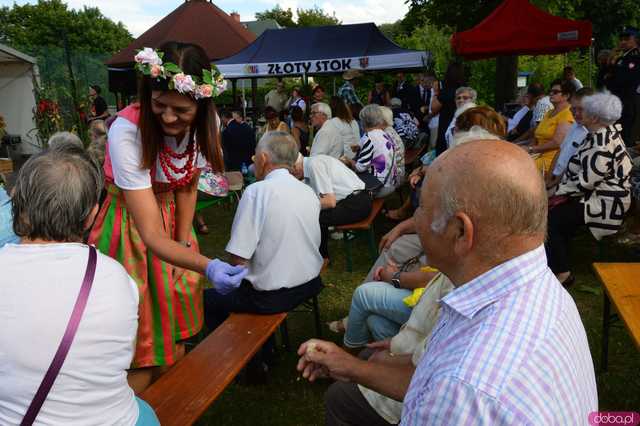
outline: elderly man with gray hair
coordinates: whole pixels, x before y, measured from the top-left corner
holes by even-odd
[[[363,361],[348,354],[333,343],[311,339],[300,346],[298,369],[309,380],[329,376],[337,380],[327,391],[327,425],[386,425],[391,424],[373,410],[355,384],[359,384],[403,403],[400,423],[404,425],[523,424],[563,424],[581,422],[599,408],[594,369],[586,334],[573,298],[559,283],[547,265],[544,247],[547,219],[547,196],[543,181],[534,163],[521,148],[502,141],[473,141],[444,152],[428,169],[420,206],[415,215],[417,231],[430,264],[439,269],[453,284],[453,290],[438,300],[439,312],[422,356],[417,359],[410,356],[393,357],[390,362]]]
[[[342,157],[353,158],[354,154],[351,150],[350,145],[351,141],[343,138],[341,130],[339,126],[338,120],[332,120],[332,111],[330,106],[325,103],[319,102],[312,105],[310,115],[311,123],[314,129],[315,134],[310,153],[311,156],[320,155],[328,155],[337,159]]]
[[[241,199],[233,222],[230,239],[225,250],[231,254],[233,264],[243,264],[248,266],[248,274],[239,287],[224,296],[213,289],[205,290],[205,317],[208,327],[212,330],[222,323],[231,312],[249,312],[266,314],[290,311],[304,301],[320,292],[323,285],[319,275],[323,260],[319,252],[321,237],[319,221],[320,209],[320,200],[310,187],[301,182],[291,174],[299,153],[298,144],[290,134],[282,132],[270,132],[261,139],[256,148],[255,161],[255,174],[259,181],[247,187]]]
[[[22,421],[48,369],[55,364],[54,356],[63,345],[61,338],[73,321],[72,313],[83,295],[88,293],[84,310],[80,312],[79,326],[53,386],[45,395],[46,401],[37,414],[38,424],[159,424],[151,408],[136,397],[127,382],[127,370],[131,364],[138,323],[138,309],[139,299],[137,285],[118,262],[83,244],[83,235],[91,226],[98,212],[98,201],[103,185],[102,172],[80,147],[63,143],[30,159],[20,170],[12,196],[14,231],[21,239],[21,244],[8,244],[0,250],[0,335],[2,383],[0,387],[0,424],[18,424]],[[83,283],[92,263],[95,272],[87,292]]]

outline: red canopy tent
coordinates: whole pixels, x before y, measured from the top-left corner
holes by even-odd
[[[558,54],[591,45],[592,33],[592,24],[588,21],[577,21],[555,16],[541,10],[531,4],[526,0],[505,0],[486,18],[472,29],[454,34],[451,39],[451,44],[456,54],[465,58],[474,60],[499,56],[522,55]]]

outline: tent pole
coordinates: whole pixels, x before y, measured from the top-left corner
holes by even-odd
[[[241,88],[242,94],[241,101],[242,105],[241,105],[243,113],[243,117],[246,117],[246,106],[247,106],[245,94],[245,81],[243,78],[241,81]]]
[[[253,126],[255,130],[257,127],[258,117],[257,94],[257,77],[256,79],[255,77],[251,79],[252,91],[252,114]]]
[[[237,79],[233,79],[231,80],[232,86],[232,106],[234,109],[237,105]]]

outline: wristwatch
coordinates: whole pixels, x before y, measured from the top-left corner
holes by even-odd
[[[392,275],[391,282],[394,288],[400,288],[400,276],[401,272],[399,270]]]

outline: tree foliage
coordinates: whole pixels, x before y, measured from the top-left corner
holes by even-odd
[[[281,26],[287,28],[296,27],[297,25],[293,18],[293,11],[289,8],[285,10],[280,7],[280,5],[276,5],[273,9],[267,10],[255,14],[256,20],[262,21],[267,20],[274,20]]]
[[[60,0],[39,0],[37,4],[31,4],[7,6],[0,8],[0,41],[28,53],[35,54],[38,47],[62,47],[65,35],[71,49],[93,52],[105,52],[114,53],[130,43],[132,36],[122,23],[115,23],[103,15],[98,8],[85,7],[81,10],[68,9],[67,5]]]
[[[278,5],[273,8],[255,14],[257,20],[264,20],[273,19],[280,25],[287,28],[296,27],[311,27],[329,25],[338,25],[342,22],[334,14],[330,15],[326,13],[317,6],[307,9],[298,8],[296,12],[297,20],[294,20],[293,11],[289,8],[285,10]]]

